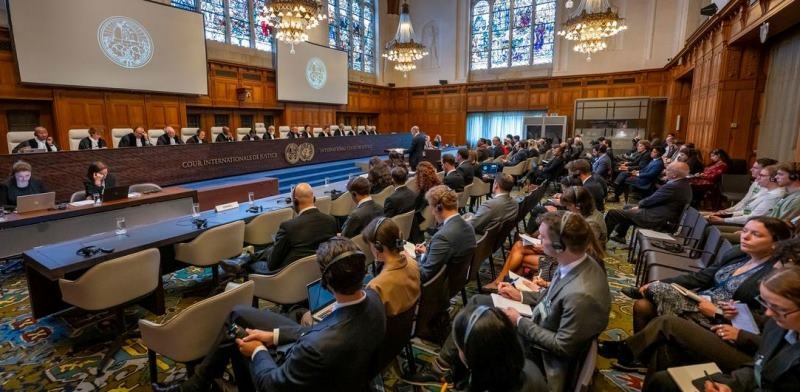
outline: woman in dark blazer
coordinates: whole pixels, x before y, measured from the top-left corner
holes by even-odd
[[[107,187],[112,187],[116,186],[116,182],[115,177],[111,174],[109,174],[109,169],[103,162],[98,161],[90,163],[86,177],[84,180],[84,185],[87,199],[92,198],[94,194],[102,195]]]

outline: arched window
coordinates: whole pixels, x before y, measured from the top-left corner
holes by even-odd
[[[350,69],[371,73],[375,73],[375,11],[374,0],[328,0],[328,39],[329,47],[341,49],[347,51]]]
[[[473,0],[471,16],[471,70],[477,70],[552,63],[554,42],[554,33],[556,4],[555,0]]]
[[[272,38],[265,23],[258,22],[258,15],[266,0],[170,0],[173,7],[202,12],[204,17],[205,35],[206,39],[215,41],[228,43],[239,46],[250,47],[266,51],[272,51]]]

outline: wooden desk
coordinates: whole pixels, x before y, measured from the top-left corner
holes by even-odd
[[[69,206],[64,210],[46,210],[20,214],[8,214],[6,222],[0,222],[0,259],[15,256],[27,250],[41,245],[77,239],[103,231],[114,231],[116,217],[124,216],[128,227],[135,227],[191,213],[192,204],[197,198],[196,190],[177,187],[171,187],[157,193],[143,194],[139,197],[106,202],[99,206],[90,205],[78,207]]]

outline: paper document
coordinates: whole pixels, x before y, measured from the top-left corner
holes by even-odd
[[[639,229],[638,231],[644,236],[645,236],[651,239],[655,239],[671,241],[675,241],[675,238],[670,235],[670,234],[659,232],[653,230],[647,229]]]
[[[519,235],[523,242],[523,245],[528,245],[541,246],[541,242],[539,239],[529,236],[530,235],[520,233]]]
[[[715,363],[705,363],[703,364],[669,368],[666,370],[678,386],[682,392],[698,392],[698,390],[693,383],[694,380],[705,377],[705,372],[710,375],[720,373],[721,371]]]
[[[708,297],[701,296],[690,290],[685,288],[677,283],[671,283],[670,285],[677,291],[682,295],[697,302],[706,301],[711,301]],[[719,315],[723,315],[723,311],[718,307],[715,306],[715,313]]]
[[[760,334],[759,329],[749,308],[746,303],[740,303],[738,302],[733,305],[737,308],[738,313],[731,321],[732,325],[738,329],[747,331],[756,334]]]
[[[500,308],[511,308],[516,310],[522,315],[528,317],[532,317],[532,308],[528,305],[501,296],[497,294],[492,293],[491,296],[494,306]]]
[[[79,201],[69,203],[70,206],[77,207],[95,204],[93,200],[81,200]]]
[[[534,290],[524,283],[531,283],[531,281],[521,276],[509,271],[509,278],[513,283],[514,287],[521,291],[533,292]]]
[[[416,257],[415,250],[415,246],[413,243],[409,242],[405,242],[404,246],[404,250],[411,256],[414,257]]]

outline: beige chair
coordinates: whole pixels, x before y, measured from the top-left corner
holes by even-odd
[[[69,150],[78,150],[79,148],[80,141],[84,138],[89,136],[89,129],[71,129],[68,131],[69,145]]]
[[[349,193],[345,193],[340,196],[332,201],[330,210],[329,214],[335,217],[347,217],[352,211],[356,206],[356,205]]]
[[[215,126],[210,128],[211,138],[211,143],[215,143],[216,139],[219,134],[223,133],[223,127],[221,126]]]
[[[358,125],[356,129],[356,133],[357,135],[361,132],[365,132],[366,130],[365,126],[362,125]]]
[[[374,255],[369,244],[368,244],[361,233],[351,239],[359,248],[364,255],[366,256],[365,260],[365,264],[367,267],[372,266],[372,272],[373,276],[376,274],[375,259]]]
[[[591,385],[594,373],[596,369],[596,363],[598,348],[597,340],[593,340],[582,365],[578,377],[574,391],[577,392],[584,392],[588,391]]]
[[[388,186],[383,189],[383,190],[376,194],[372,194],[371,197],[373,201],[382,207],[383,206],[386,199],[391,195],[394,190],[394,186]]]
[[[407,241],[410,235],[411,228],[412,228],[415,211],[416,210],[412,210],[405,213],[400,214],[390,218],[398,225],[402,238]]]
[[[83,191],[77,191],[72,194],[70,198],[70,203],[86,200],[87,195],[86,194],[85,190]]]
[[[445,175],[445,173],[444,171],[440,171],[436,173],[436,174],[440,181],[441,182],[443,183]]]
[[[134,129],[130,128],[112,128],[111,132],[112,144],[114,148],[117,148],[121,139],[122,138],[128,134],[132,133]]]
[[[165,134],[164,130],[162,129],[151,129],[147,131],[147,132],[150,142],[153,146],[157,145],[158,139],[161,136]]]
[[[319,137],[323,130],[323,128],[319,127],[316,127],[312,128],[312,133],[314,137]]]
[[[458,209],[459,211],[463,211],[466,207],[468,205],[469,195],[468,197],[467,187],[471,187],[471,184],[466,186],[465,187],[464,191],[456,193],[457,197],[457,203]]]
[[[530,158],[525,160],[513,166],[504,166],[502,170],[503,174],[508,174],[516,177],[519,176],[524,175],[528,170],[530,162]]]
[[[411,177],[410,179],[409,177],[405,185],[411,190],[418,194],[419,190],[419,189],[417,185],[416,179],[415,177]]]
[[[236,128],[236,139],[237,141],[241,141],[245,135],[249,134],[251,128],[247,128],[241,127],[240,128]]]
[[[192,137],[196,135],[199,129],[200,128],[181,128],[180,133],[181,138],[184,143],[185,143]]]
[[[216,286],[219,282],[219,278],[217,264],[223,259],[233,257],[241,254],[244,240],[245,223],[240,220],[209,229],[199,235],[189,243],[180,243],[174,245],[175,255],[175,260],[199,267],[203,267],[212,266],[213,285]]]
[[[259,298],[277,304],[285,305],[298,303],[307,300],[307,284],[321,278],[321,272],[318,264],[316,260],[316,255],[311,255],[295,261],[291,263],[273,275],[249,274],[248,279],[255,282],[255,287],[253,301],[253,305],[257,307],[257,302]]]
[[[315,199],[315,205],[319,211],[325,214],[330,214],[331,206],[332,202],[331,201],[331,197],[329,196],[323,196]]]
[[[268,245],[274,242],[274,237],[278,230],[281,223],[288,220],[292,219],[294,211],[290,208],[283,208],[259,215],[246,224],[244,235],[244,242],[251,245],[262,246]]]
[[[233,308],[238,305],[248,305],[253,298],[254,282],[246,282],[236,287],[191,305],[169,320],[161,324],[142,319],[138,320],[143,343],[148,348],[148,361],[150,380],[154,390],[158,390],[158,378],[157,353],[170,358],[177,362],[187,363],[187,369],[190,376],[194,373],[192,364],[208,354],[224,325]]]
[[[336,130],[339,130],[339,126],[335,124],[330,126],[330,131],[332,135],[334,135]]]
[[[345,135],[349,135],[349,133],[354,131],[352,126],[348,125],[347,124],[344,128],[344,133]]]
[[[31,131],[8,131],[7,136],[8,151],[10,154],[17,145],[34,137],[33,132]]]
[[[154,193],[161,192],[162,188],[158,185],[153,183],[141,183],[139,184],[134,184],[129,186],[129,193]]]
[[[256,134],[263,140],[265,135],[267,131],[267,129],[264,125],[263,123],[256,123],[255,126]]]
[[[279,134],[278,138],[283,139],[287,138],[287,136],[290,131],[290,127],[288,126],[279,126],[278,129],[278,134]]]
[[[369,171],[369,163],[367,162],[356,162],[354,165],[360,169],[364,173],[368,173]]]
[[[484,181],[478,178],[475,178],[469,189],[468,196],[476,201],[476,203],[480,201],[481,198],[488,196],[491,192],[491,183],[484,182]],[[465,192],[467,192],[467,188],[465,186]]]
[[[423,220],[419,226],[420,230],[424,231],[429,228],[434,227],[436,223],[435,218],[432,212],[430,207],[425,207],[422,212]]]
[[[59,279],[58,283],[61,291],[63,301],[76,307],[91,311],[114,309],[118,324],[114,342],[108,350],[98,365],[98,374],[102,374],[105,366],[121,346],[125,336],[124,315],[124,305],[141,298],[156,290],[160,282],[160,254],[158,249],[153,248],[100,263],[91,268],[75,280]]]

